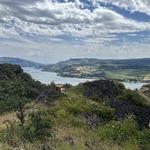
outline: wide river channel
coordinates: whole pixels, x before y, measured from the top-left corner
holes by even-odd
[[[40,82],[45,84],[49,84],[53,81],[57,84],[63,84],[67,83],[72,85],[76,85],[83,82],[95,80],[93,79],[89,79],[75,78],[63,77],[57,76],[57,73],[51,72],[46,72],[39,69],[31,68],[25,67],[27,68],[23,68],[25,72],[29,73],[32,77],[34,79],[40,81]],[[135,89],[139,89],[146,83],[139,83],[141,82],[134,83],[126,82],[122,82],[126,87],[127,88],[134,90]]]

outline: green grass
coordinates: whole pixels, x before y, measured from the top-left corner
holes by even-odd
[[[150,106],[150,101],[149,101],[142,96],[138,94],[138,92],[130,90],[126,90],[124,91],[118,96],[118,100],[127,101],[131,102],[133,104],[144,106],[145,105],[146,106]]]
[[[105,73],[105,78],[107,79],[122,80],[142,80],[144,77],[149,75],[149,72],[145,71],[129,69],[130,70],[122,70],[118,71],[120,70],[114,71],[105,71],[106,75]]]
[[[146,150],[150,148],[150,138],[149,140],[150,135],[150,131],[149,129],[145,130],[139,130],[138,126],[135,121],[133,117],[131,116],[127,116],[129,117],[124,120],[117,121],[113,121],[105,125],[98,128],[96,132],[97,132],[98,136],[99,137],[101,141],[108,141],[119,145],[126,146],[133,146],[128,144],[130,143],[130,144],[132,143],[139,146],[137,147],[140,147],[146,149]]]

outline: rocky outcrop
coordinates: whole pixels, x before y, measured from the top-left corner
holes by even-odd
[[[115,114],[116,118],[123,118],[127,116],[129,114],[133,114],[138,123],[140,127],[145,127],[149,125],[150,121],[150,106],[146,105],[145,102],[146,100],[140,95],[135,91],[128,90],[121,84],[117,83],[113,81],[107,80],[99,80],[97,81],[89,82],[82,84],[82,88],[84,96],[86,96],[86,97],[98,100],[104,103],[109,106],[115,110]],[[148,94],[149,94],[149,86],[145,86],[145,93]]]
[[[125,117],[129,114],[130,114],[134,115],[136,120],[138,123],[140,127],[148,127],[150,122],[150,107],[145,105],[142,106],[134,104],[135,103],[130,103],[129,101],[119,100],[111,100],[109,103],[110,106],[115,109],[115,114],[118,119],[120,118],[124,118]]]
[[[121,93],[121,91],[125,89],[124,85],[117,82],[115,82],[111,80],[98,80],[91,82],[87,82],[83,84],[82,83],[83,94],[84,96],[92,98],[113,98],[117,96]]]

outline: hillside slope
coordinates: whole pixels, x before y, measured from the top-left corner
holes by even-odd
[[[35,81],[18,66],[14,65],[2,64],[4,65],[0,65],[0,98],[1,114],[0,119],[5,120],[4,116],[8,119],[5,124],[0,125],[0,149],[7,150],[25,149],[30,150],[46,149],[59,150],[111,150],[148,150],[150,147],[150,132],[149,128],[150,116],[150,107],[146,100],[135,91],[128,90],[120,83],[110,80],[101,80],[83,83],[77,86],[63,85],[63,93],[61,93],[61,89],[53,83],[47,86]],[[24,119],[21,125],[21,119],[17,116],[18,112],[23,113]],[[19,110],[22,100],[24,103],[22,107],[23,111]]]
[[[9,64],[20,65],[22,67],[33,67],[37,68],[43,65],[44,64],[34,62],[32,61],[27,60],[18,58],[6,57],[0,57],[0,64],[5,64],[5,63]]]

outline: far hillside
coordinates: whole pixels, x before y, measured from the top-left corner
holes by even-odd
[[[81,58],[71,59],[64,61],[59,62],[55,64],[43,64],[23,59],[18,58],[4,57],[0,57],[0,64],[6,63],[8,64],[12,64],[19,65],[22,67],[33,67],[37,69],[41,69],[44,71],[53,72],[57,73],[58,76],[65,77],[89,78],[100,79],[110,79],[120,81],[144,82],[149,83],[150,81],[150,58],[134,59],[122,59],[118,60],[112,59],[105,59],[85,58]]]
[[[59,75],[65,77],[70,77],[89,78],[109,79],[111,79],[125,81],[135,81],[150,82],[150,58],[136,59],[130,59],[110,60],[106,60],[87,58],[83,58],[79,59],[71,59],[57,63],[52,65],[48,65],[44,67],[44,71],[48,71],[57,72],[58,74]]]
[[[38,68],[44,64],[40,63],[39,63],[27,60],[18,58],[6,57],[0,57],[0,64],[4,64],[5,63],[9,64],[20,65],[22,67],[31,67]]]

